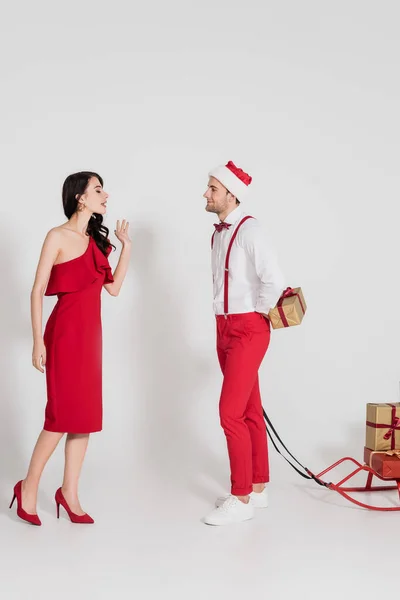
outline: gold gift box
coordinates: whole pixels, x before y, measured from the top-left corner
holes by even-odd
[[[366,409],[366,447],[371,450],[378,451],[385,451],[393,449],[400,449],[400,403],[368,403]]]
[[[272,328],[276,329],[299,325],[302,321],[307,308],[307,306],[302,291],[300,287],[294,289],[289,288],[284,292],[275,308],[271,309],[268,315]]]

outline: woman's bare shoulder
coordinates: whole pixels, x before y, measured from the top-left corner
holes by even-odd
[[[55,245],[59,246],[66,242],[70,234],[66,228],[62,225],[50,229],[46,235],[44,243],[51,246]]]
[[[47,234],[48,237],[51,237],[57,239],[61,239],[63,238],[67,239],[72,236],[75,232],[72,229],[68,228],[67,224],[62,224],[60,225],[55,227],[49,230]]]

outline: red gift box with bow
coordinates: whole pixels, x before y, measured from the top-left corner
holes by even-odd
[[[391,450],[384,452],[378,451],[374,451],[368,448],[364,448],[364,460],[365,464],[373,469],[377,474],[386,479],[400,479],[400,450]]]

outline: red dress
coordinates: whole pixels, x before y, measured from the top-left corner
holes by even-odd
[[[102,352],[101,293],[103,284],[114,282],[108,259],[98,247],[94,240],[90,236],[88,247],[84,254],[75,259],[53,266],[47,287],[45,296],[58,295],[58,301],[46,325],[44,336],[47,357],[46,364],[47,398],[44,429],[48,431],[68,433],[85,434],[102,430]]]

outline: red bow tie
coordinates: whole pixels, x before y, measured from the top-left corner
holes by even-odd
[[[231,225],[230,223],[221,222],[217,224],[214,224],[214,226],[217,232],[221,232],[224,229],[229,229]]]

